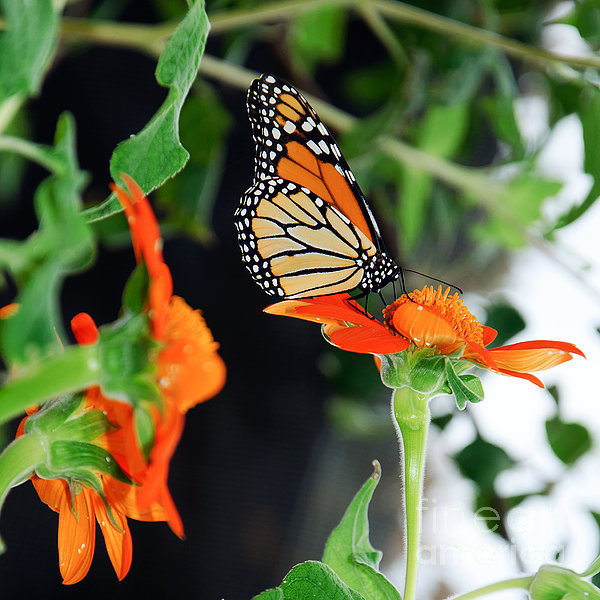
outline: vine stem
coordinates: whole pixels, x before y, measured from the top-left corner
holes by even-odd
[[[17,375],[0,388],[0,424],[23,413],[27,407],[40,404],[44,401],[57,395],[76,392],[98,383],[100,375],[100,364],[97,345],[67,347],[61,354],[47,357],[34,364],[19,371]]]
[[[403,600],[414,600],[416,595],[421,523],[421,506],[424,472],[427,435],[430,421],[430,415],[428,403],[430,398],[424,394],[420,394],[408,387],[395,388],[392,397],[392,413],[403,452],[404,490],[406,530],[406,574]]]
[[[63,167],[60,161],[54,160],[47,151],[51,150],[49,147],[41,146],[19,137],[8,135],[0,135],[0,151],[7,151],[17,153],[39,164],[52,172],[60,173]]]
[[[482,596],[487,595],[492,593],[509,589],[523,589],[528,590],[534,578],[534,576],[523,577],[510,579],[490,584],[469,592],[451,597],[451,600],[473,600]]]

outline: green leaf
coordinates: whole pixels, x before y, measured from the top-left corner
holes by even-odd
[[[452,157],[461,144],[468,126],[469,110],[469,103],[454,103],[449,105],[437,105],[430,108],[419,128],[416,135],[416,144],[418,148],[432,155],[440,157]],[[422,170],[402,166],[402,188],[397,217],[404,233],[404,242],[407,248],[413,248],[420,237],[423,229],[433,186],[433,180],[430,174]]]
[[[115,150],[111,158],[110,167],[111,175],[115,181],[119,181],[121,173],[129,174],[140,186],[146,194],[160,186],[167,179],[173,176],[185,166],[189,155],[179,140],[179,116],[185,99],[196,76],[210,27],[203,0],[196,0],[183,20],[174,31],[160,57],[156,71],[156,79],[159,84],[169,88],[168,96],[147,125],[137,134],[120,143]],[[121,207],[115,196],[111,195],[107,200],[100,205],[86,211],[86,216],[89,221],[105,218],[116,212],[121,212]]]
[[[558,229],[573,222],[584,214],[596,201],[600,195],[600,129],[598,125],[598,114],[600,114],[600,90],[592,86],[584,92],[584,98],[579,101],[579,117],[582,123],[584,146],[584,171],[593,176],[593,184],[586,198],[581,204],[570,209],[558,219],[553,229]]]
[[[485,440],[478,435],[475,440],[455,455],[455,459],[463,475],[477,484],[482,493],[487,494],[493,492],[494,481],[501,472],[512,467],[515,463],[513,459],[501,448]]]
[[[308,561],[295,566],[290,570],[279,587],[267,590],[253,598],[253,600],[366,600],[361,595],[347,586],[336,574],[331,568],[324,564],[316,561]]]
[[[347,12],[344,8],[333,5],[326,5],[313,10],[302,12],[292,23],[290,34],[290,40],[292,47],[292,57],[294,61],[300,62],[303,68],[312,72],[317,64],[323,62],[331,64],[339,60],[343,51],[346,38],[346,26]]]
[[[377,570],[383,553],[374,549],[369,540],[368,506],[381,474],[379,463],[374,460],[374,472],[355,496],[339,524],[330,535],[326,545],[323,557],[323,562],[330,566],[335,571],[345,584],[359,592],[367,600],[400,600],[400,594],[386,578]]]
[[[12,0],[1,0],[0,5],[5,22],[5,29],[0,35],[0,103],[15,94],[28,95],[36,94],[40,87],[43,76],[53,54],[58,36],[59,19],[54,9],[52,0],[30,0],[23,2]]]
[[[315,561],[308,561],[295,566],[285,577],[280,587],[286,600],[366,600],[363,596],[348,587],[328,565]]]
[[[252,600],[285,600],[284,598],[283,591],[279,587],[277,588],[269,589],[256,596],[254,596]]]
[[[576,423],[569,423],[562,421],[558,415],[546,421],[546,432],[549,444],[555,455],[566,465],[572,465],[582,456],[592,448],[592,438],[589,432],[583,425]]]
[[[448,382],[455,398],[456,403],[459,409],[463,410],[468,402],[476,403],[482,401],[484,397],[484,391],[480,380],[477,376],[468,374],[462,375],[458,375],[454,367],[454,362],[450,359],[446,359],[445,364],[445,370]]]
[[[526,228],[541,216],[541,209],[545,200],[559,192],[563,183],[547,179],[533,173],[523,172],[510,181],[504,184],[502,195],[502,202],[503,210],[510,215],[511,220]],[[489,214],[487,222],[473,227],[471,231],[475,239],[488,242],[492,240],[504,248],[514,248],[523,246],[526,241],[519,228],[512,226],[508,226],[505,217]]]
[[[95,245],[90,227],[86,224],[81,214],[81,189],[85,181],[84,173],[79,170],[75,152],[75,134],[73,118],[65,112],[58,121],[53,157],[60,166],[54,174],[43,181],[37,189],[34,201],[40,228],[21,245],[19,252],[21,256],[18,261],[3,265],[10,270],[20,289],[16,301],[21,305],[17,314],[2,323],[0,340],[5,359],[10,363],[26,364],[30,360],[53,349],[57,350],[61,348],[59,340],[65,338],[59,306],[59,296],[63,280],[69,274],[79,271],[90,264],[94,256]]]

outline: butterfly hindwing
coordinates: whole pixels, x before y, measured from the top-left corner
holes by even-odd
[[[247,191],[236,214],[236,224],[239,239],[246,265],[259,285],[269,294],[289,298],[296,298],[339,293],[359,286],[363,276],[364,267],[377,256],[377,251],[372,242],[344,215],[306,188],[280,178],[260,180]]]

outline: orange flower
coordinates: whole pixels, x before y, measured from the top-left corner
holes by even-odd
[[[346,294],[299,300],[286,300],[265,308],[268,313],[295,317],[323,324],[323,332],[332,344],[347,351],[380,355],[397,353],[407,349],[412,344],[414,348],[430,348],[437,354],[451,355],[462,350],[461,359],[470,361],[495,372],[526,379],[543,388],[542,382],[528,372],[548,369],[571,359],[573,354],[584,355],[576,346],[567,342],[540,340],[519,343],[491,349],[485,348],[496,338],[497,332],[491,328],[482,325],[469,311],[457,294],[449,296],[449,288],[442,292],[441,285],[436,291],[430,286],[401,297],[383,310],[384,320],[383,324],[364,312],[362,308]]]
[[[44,480],[34,475],[32,479],[40,498],[59,514],[58,542],[60,569],[64,584],[73,584],[85,577],[92,561],[95,544],[95,519],[100,524],[109,556],[118,578],[124,578],[130,567],[132,556],[132,542],[126,517],[144,521],[166,521],[177,536],[183,537],[183,524],[167,487],[169,463],[183,430],[186,410],[213,396],[225,385],[225,365],[216,351],[218,346],[199,311],[191,309],[183,299],[172,295],[171,274],[162,257],[162,243],[157,222],[146,198],[132,179],[123,175],[130,193],[117,186],[111,186],[124,206],[130,228],[137,261],[145,265],[150,279],[146,307],[153,340],[160,344],[155,358],[157,366],[156,383],[163,396],[163,406],[149,408],[154,426],[153,445],[147,462],[137,440],[133,405],[105,398],[97,386],[88,389],[86,395],[86,409],[102,409],[116,429],[103,435],[94,442],[109,451],[118,464],[138,485],[130,485],[100,473],[104,493],[114,521],[110,519],[105,504],[97,492],[80,484],[74,495],[63,479]],[[99,339],[98,329],[89,314],[81,313],[72,318],[72,328],[79,344],[93,344]],[[23,433],[24,419],[17,434]]]

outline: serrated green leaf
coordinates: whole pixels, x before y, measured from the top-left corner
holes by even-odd
[[[25,2],[16,2],[12,0],[0,0],[1,13],[5,20],[5,29],[0,35],[0,103],[16,94],[27,96],[34,94],[39,90],[43,76],[53,54],[58,37],[59,18],[54,9],[52,0],[29,0]]]
[[[513,459],[501,448],[477,436],[475,440],[455,455],[455,459],[463,475],[475,482],[478,486],[482,493],[487,494],[493,492],[494,481],[499,474],[503,471],[510,468],[515,464]]]
[[[315,561],[307,561],[296,566],[286,575],[280,587],[286,600],[366,600],[363,596],[348,587],[328,565]]]
[[[339,524],[330,535],[326,545],[323,557],[323,562],[330,566],[338,575],[345,584],[357,591],[367,600],[400,600],[400,594],[386,578],[377,570],[383,553],[374,549],[369,540],[368,508],[371,498],[380,478],[380,470],[379,463],[375,463],[375,471],[355,496]]]
[[[280,587],[271,589],[265,591],[260,594],[253,597],[252,600],[285,600],[284,597],[283,592]]]
[[[140,186],[146,194],[159,186],[182,169],[185,165],[189,156],[179,139],[179,118],[182,106],[196,75],[204,49],[210,25],[205,10],[204,0],[195,0],[185,17],[175,30],[160,57],[156,71],[156,78],[159,84],[169,88],[168,96],[147,125],[137,134],[120,143],[113,153],[110,163],[111,175],[115,181],[120,181],[121,172],[130,175]],[[90,221],[105,218],[116,212],[121,212],[121,207],[115,196],[111,195],[107,200],[100,205],[86,211],[86,218]]]
[[[577,460],[591,449],[593,444],[591,435],[587,429],[582,424],[565,422],[556,416],[546,421],[546,432],[549,444],[555,455],[566,465],[573,465]]]

